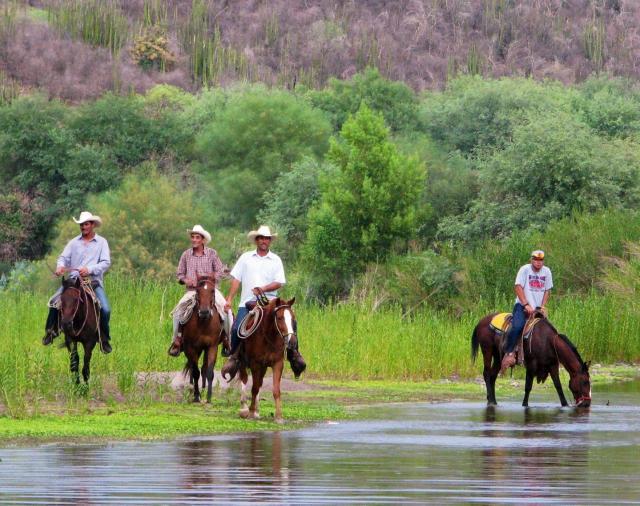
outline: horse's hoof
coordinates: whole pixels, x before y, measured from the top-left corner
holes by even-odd
[[[249,417],[249,410],[247,409],[241,409],[239,412],[239,416],[244,419],[248,419]]]
[[[260,419],[260,416],[258,412],[253,412],[255,413],[250,413],[250,418],[255,419]]]

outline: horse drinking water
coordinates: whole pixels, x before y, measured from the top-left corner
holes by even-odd
[[[539,384],[551,376],[562,406],[568,406],[559,377],[559,367],[560,363],[567,370],[570,376],[569,387],[574,397],[577,407],[589,407],[591,402],[591,388],[588,364],[583,361],[575,347],[567,337],[558,333],[546,318],[542,318],[534,327],[530,335],[523,345],[526,372],[525,393],[522,405],[527,407],[534,377]],[[472,360],[475,361],[479,347],[482,351],[484,364],[483,375],[486,385],[488,405],[496,405],[495,384],[500,369],[502,356],[502,335],[491,327],[490,323],[495,313],[483,317],[474,329],[472,336]]]

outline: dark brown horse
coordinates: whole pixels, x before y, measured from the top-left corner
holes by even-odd
[[[575,347],[566,336],[559,334],[547,319],[543,318],[534,328],[529,338],[524,343],[524,359],[526,370],[525,394],[522,405],[527,406],[534,378],[540,383],[545,381],[550,375],[563,407],[568,405],[559,377],[559,363],[567,370],[570,376],[569,387],[574,397],[577,407],[589,407],[591,402],[591,388],[588,364],[583,361]],[[491,328],[490,323],[495,313],[483,317],[474,329],[472,336],[472,358],[475,362],[479,347],[483,353],[484,365],[483,374],[486,386],[488,405],[496,405],[495,384],[501,366],[502,352],[502,336]]]
[[[292,308],[296,298],[286,301],[278,297],[269,301],[262,309],[262,318],[254,332],[244,340],[239,373],[242,384],[241,405],[240,416],[244,418],[259,418],[258,396],[267,368],[271,366],[273,373],[273,395],[275,403],[275,421],[283,424],[280,387],[284,364],[285,353],[287,346],[296,348],[297,336],[295,330],[295,314]],[[247,368],[251,371],[252,379],[251,404],[247,408],[246,397],[246,387],[248,379]]]
[[[65,335],[64,344],[70,354],[70,370],[75,376],[76,383],[80,384],[79,371],[79,357],[77,347],[78,343],[83,344],[84,352],[82,374],[84,381],[88,383],[90,375],[90,363],[93,350],[99,339],[99,320],[100,310],[97,302],[90,294],[91,288],[78,277],[66,279],[62,279],[63,290],[60,297],[61,304],[60,313],[60,325]]]
[[[202,388],[207,387],[207,402],[211,402],[214,368],[218,351],[218,346],[222,339],[222,327],[220,317],[215,306],[215,279],[213,275],[198,276],[196,291],[196,305],[190,318],[185,324],[182,331],[183,339],[183,350],[187,359],[184,372],[189,375],[194,387],[194,402],[200,402],[200,391],[198,383],[200,376],[202,376]],[[198,362],[201,355],[203,355],[202,370],[198,369]]]

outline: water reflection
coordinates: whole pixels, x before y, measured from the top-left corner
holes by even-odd
[[[640,472],[640,412],[638,395],[608,393],[613,406],[594,405],[590,410],[558,408],[553,401],[523,410],[518,401],[488,408],[482,403],[448,403],[376,407],[369,414],[371,419],[295,431],[224,436],[155,443],[126,442],[101,445],[22,447],[0,448],[0,502],[14,503],[149,504],[245,503],[276,504],[359,504],[392,503],[415,504],[506,503],[615,504],[640,500],[640,486],[635,479]]]

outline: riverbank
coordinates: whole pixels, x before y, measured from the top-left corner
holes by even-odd
[[[236,388],[226,389],[219,386],[216,390],[211,404],[196,404],[189,402],[191,389],[180,384],[174,391],[174,400],[141,395],[137,401],[119,402],[115,399],[98,402],[80,394],[75,405],[40,404],[38,413],[22,418],[0,416],[0,441],[6,444],[55,441],[76,442],[119,440],[149,440],[168,439],[186,436],[296,429],[313,424],[329,423],[358,417],[358,408],[366,405],[395,402],[443,402],[455,400],[485,401],[485,390],[481,376],[471,380],[462,380],[455,378],[417,382],[407,381],[337,381],[315,380],[294,381],[287,379],[283,385],[283,412],[287,423],[278,426],[273,419],[274,405],[269,385],[261,391],[260,420],[245,420],[238,417],[239,393]],[[592,384],[596,387],[608,383],[626,381],[640,377],[640,366],[624,364],[605,366],[594,364],[592,368]],[[499,378],[497,388],[498,400],[521,395],[523,388],[523,371],[517,371],[513,377]],[[538,393],[554,389],[550,381],[543,385],[535,385],[532,394],[533,405]],[[567,375],[563,374],[562,381],[568,398]],[[598,398],[594,395],[594,405],[603,404]]]

